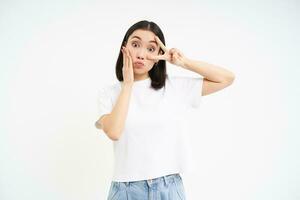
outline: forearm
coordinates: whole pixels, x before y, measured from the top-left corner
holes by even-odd
[[[103,120],[104,127],[103,128],[104,132],[111,138],[115,140],[119,139],[124,128],[129,106],[130,99],[132,87],[131,85],[123,85],[122,83],[122,88],[117,100],[113,108],[111,113]]]
[[[233,78],[234,80],[234,74],[230,71],[226,69],[216,65],[210,64],[206,62],[202,61],[190,60],[192,59],[185,58],[184,64],[183,67],[184,68],[188,70],[192,71],[199,74],[205,78],[211,81],[216,82],[224,82],[231,81]]]

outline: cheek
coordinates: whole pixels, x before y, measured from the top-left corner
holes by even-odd
[[[134,49],[133,48],[129,46],[129,47],[126,48],[129,50],[129,51],[132,57],[135,57],[135,53],[136,53]]]

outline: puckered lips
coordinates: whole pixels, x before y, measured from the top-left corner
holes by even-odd
[[[136,61],[135,63],[134,61],[134,67],[139,68],[140,68],[144,67],[144,63],[140,61]]]

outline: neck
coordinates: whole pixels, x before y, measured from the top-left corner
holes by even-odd
[[[148,79],[150,77],[147,73],[147,75],[139,77],[137,76],[134,77],[134,81],[138,81]]]

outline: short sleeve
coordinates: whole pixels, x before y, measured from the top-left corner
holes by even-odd
[[[103,115],[105,114],[109,114],[112,110],[112,101],[110,93],[110,88],[106,87],[103,87],[98,90],[97,99],[98,116],[99,118]]]
[[[189,107],[194,108],[198,108],[200,105],[202,98],[202,93],[203,77],[199,76],[199,77],[177,76],[175,76],[173,81],[175,86],[177,86],[175,88],[180,96],[187,105]]]

